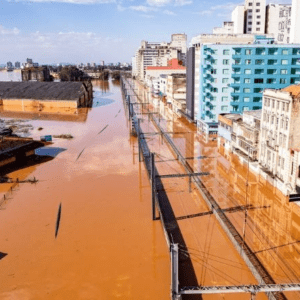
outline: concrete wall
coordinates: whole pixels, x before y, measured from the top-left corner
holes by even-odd
[[[27,106],[44,108],[78,108],[81,101],[77,100],[62,101],[58,100],[46,100],[16,99],[4,99],[2,100],[2,104],[5,108],[5,106],[12,106],[27,107]]]
[[[300,43],[300,1],[298,0],[292,0],[292,15],[291,34],[291,43]]]
[[[240,6],[236,6],[232,13],[232,20],[234,23],[234,27],[233,32],[236,34],[243,34],[244,32],[244,19],[245,15],[244,8],[245,10],[244,6],[238,5]]]
[[[187,69],[186,73],[187,79],[187,85],[186,104],[186,110],[187,114],[190,118],[194,120],[194,94],[195,74],[195,49],[196,48],[192,47],[188,49],[187,58]]]

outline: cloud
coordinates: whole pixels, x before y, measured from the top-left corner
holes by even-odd
[[[147,13],[147,12],[151,12],[157,9],[154,9],[156,8],[141,5],[137,6],[131,6],[129,7],[131,10]]]
[[[176,16],[177,14],[172,11],[168,10],[165,10],[161,13],[169,15]]]
[[[134,46],[130,47],[126,46],[124,39],[119,36],[105,36],[92,32],[60,31],[62,32],[41,32],[37,31],[32,33],[8,34],[6,29],[5,34],[1,34],[2,30],[2,26],[0,29],[1,60],[12,60],[12,55],[20,60],[25,56],[32,57],[38,62],[45,63],[55,63],[62,62],[79,63],[83,60],[92,61],[107,60],[107,58],[117,61],[124,60],[129,57],[134,50]],[[124,49],[120,53],[120,49]]]
[[[175,0],[175,6],[180,6],[189,5],[193,3],[193,1],[191,0]]]
[[[215,5],[211,7],[209,8],[211,9],[201,11],[196,14],[198,14],[203,16],[207,16],[211,15],[217,11],[220,10],[222,10],[222,14],[225,15],[227,11],[228,13],[230,12],[238,5],[239,5],[238,3],[228,2],[227,3],[219,5]]]
[[[164,6],[171,3],[173,1],[171,0],[147,0],[147,3],[152,6]]]
[[[9,0],[9,2],[28,2],[33,3],[31,2],[40,3],[44,3],[48,2],[55,3],[60,3],[79,4],[101,4],[116,3],[116,0]]]
[[[20,33],[19,29],[15,27],[16,28],[10,29],[4,28],[1,24],[0,27],[0,35],[9,35],[13,34],[14,35],[18,35]]]

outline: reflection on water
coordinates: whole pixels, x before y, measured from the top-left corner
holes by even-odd
[[[196,127],[185,120],[177,116],[167,104],[154,98],[139,86],[138,93],[143,96],[151,103],[150,108],[154,111],[159,112],[161,117],[161,124],[172,136],[173,140],[195,172],[209,172],[210,176],[200,177],[211,194],[225,212],[227,216],[265,267],[277,283],[299,282],[300,274],[300,207],[294,203],[289,203],[288,198],[262,178],[248,171],[248,166],[240,162],[237,156],[226,152],[221,146],[218,150],[216,141],[204,142],[202,138],[196,134]],[[287,299],[300,299],[300,292],[286,293]],[[227,274],[234,276],[228,268]],[[212,245],[217,246],[218,242],[213,241]]]
[[[0,81],[22,81],[21,72],[21,70],[15,70],[11,72],[7,72],[6,70],[0,70]]]

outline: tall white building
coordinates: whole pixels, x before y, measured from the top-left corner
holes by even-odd
[[[266,9],[266,33],[273,34],[278,43],[282,43],[285,44],[290,43],[291,39],[290,40],[292,17],[292,5],[276,4],[269,4]]]
[[[245,9],[244,5],[238,5],[240,6],[236,6],[232,13],[233,31],[236,34],[243,34],[244,32],[244,27],[245,13]]]
[[[300,1],[298,0],[292,0],[292,9],[291,34],[291,43],[300,43]]]
[[[175,58],[183,61],[183,65],[185,62],[187,47],[186,42],[188,37],[184,34],[173,34],[172,39],[170,43],[162,42],[152,42],[142,41],[140,46],[136,53],[133,67],[132,74],[142,80],[146,79],[145,78],[146,72],[146,68],[150,66],[168,66],[168,61]]]
[[[265,32],[265,27],[266,5],[266,1],[264,0],[246,0],[245,3],[245,33],[250,34],[264,34]]]

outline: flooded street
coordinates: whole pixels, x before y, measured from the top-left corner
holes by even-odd
[[[38,183],[6,183],[0,185],[0,300],[72,299],[170,299],[170,272],[169,251],[160,220],[152,221],[150,185],[144,164],[138,162],[138,140],[130,135],[130,125],[126,118],[119,84],[115,82],[93,81],[94,91],[94,102],[92,108],[71,109],[43,111],[21,108],[0,109],[0,117],[5,120],[18,119],[33,126],[25,135],[38,139],[43,135],[72,135],[72,139],[53,138],[53,144],[37,150],[38,155],[49,155],[47,160],[38,159],[29,160],[24,165],[7,168],[3,174],[15,180],[36,178]],[[215,142],[204,143],[196,133],[196,127],[174,114],[166,104],[151,97],[139,84],[132,82],[141,99],[148,103],[147,107],[168,134],[195,172],[210,172],[200,178],[250,247],[277,283],[297,282],[300,274],[300,249],[298,244],[300,233],[300,208],[295,204],[289,204],[286,198],[248,171],[247,166],[241,164],[236,156],[224,152]],[[188,178],[163,179],[164,187],[186,245],[179,245],[181,254],[190,255],[195,279],[198,285],[241,285],[258,283],[194,185],[190,192]],[[150,150],[155,153],[155,163],[159,174],[184,174],[185,170],[157,130],[146,111],[140,108],[141,126]],[[202,296],[206,300],[242,300],[251,299],[251,294],[217,294]],[[284,293],[288,299],[299,299],[299,293]],[[256,300],[268,299],[262,292],[256,296]],[[191,274],[182,274],[183,279]],[[139,100],[133,96],[134,102]]]
[[[136,162],[124,112],[119,85],[97,82],[94,86],[95,93],[94,108],[79,110],[75,113],[80,122],[66,114],[53,114],[51,119],[45,120],[42,112],[35,113],[36,119],[28,122],[35,127],[30,133],[32,137],[48,134],[71,134],[74,138],[70,140],[57,139],[48,147],[59,149],[51,153],[59,153],[52,160],[41,164],[36,164],[9,172],[8,176],[14,179],[30,178],[34,177],[40,181],[36,184],[18,184],[10,191],[11,184],[1,184],[1,197],[6,193],[6,201],[2,203],[0,213],[0,252],[7,255],[0,259],[1,270],[0,275],[0,300],[17,299],[23,300],[37,299],[168,299],[170,278],[168,250],[160,223],[152,223],[149,183],[144,168]],[[61,203],[61,215],[57,239],[55,233],[58,209]],[[28,118],[27,114],[19,113],[19,117]]]

